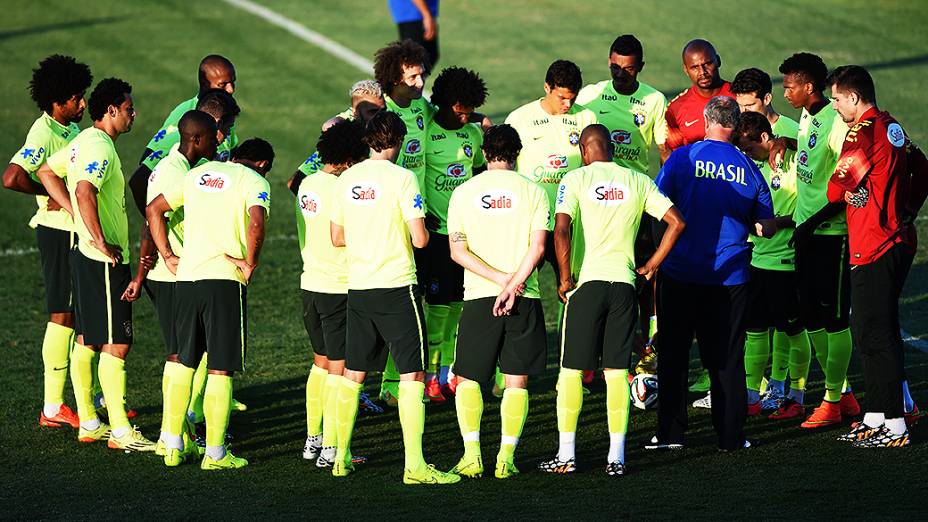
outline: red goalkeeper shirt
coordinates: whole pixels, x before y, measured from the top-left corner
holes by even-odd
[[[701,96],[693,85],[670,101],[665,114],[668,130],[666,145],[672,150],[705,139],[705,121],[703,112],[706,105],[711,99]],[[730,83],[725,80],[717,96],[723,96],[734,97],[730,89]]]

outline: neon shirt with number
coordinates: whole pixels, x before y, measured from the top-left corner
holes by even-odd
[[[421,97],[410,101],[410,105],[405,108],[399,107],[389,96],[385,95],[386,109],[399,115],[406,126],[406,133],[402,147],[396,160],[396,164],[411,171],[415,174],[419,188],[424,186],[426,165],[425,164],[425,156],[426,130],[435,112],[435,107],[428,101]]]
[[[514,127],[519,134],[522,144],[522,149],[517,161],[516,170],[530,180],[540,184],[547,194],[550,207],[554,207],[556,193],[562,177],[568,172],[582,165],[579,147],[580,134],[585,127],[598,121],[593,112],[576,103],[566,114],[550,115],[542,107],[540,99],[521,106],[510,114],[504,122]]]
[[[334,189],[335,196],[331,222],[343,226],[348,263],[348,289],[355,290],[404,287],[416,283],[416,271],[411,240],[407,222],[424,216],[424,202],[414,173],[388,161],[368,159],[352,166],[340,175]]]
[[[802,109],[797,138],[797,201],[794,220],[798,226],[811,217],[828,203],[827,194],[828,181],[835,170],[845,137],[849,129],[831,104],[827,104],[814,117],[806,109]],[[839,214],[824,222],[816,229],[815,233],[825,235],[847,235],[846,214],[840,211]]]
[[[307,177],[321,170],[323,163],[317,151],[313,151],[308,157],[297,169],[297,170]],[[332,117],[350,121],[354,121],[354,115],[353,110],[349,107],[348,109]]]
[[[611,80],[606,80],[595,84],[588,85],[579,92],[576,102],[596,113],[597,121],[607,127],[615,147],[613,159],[616,164],[647,174],[649,170],[649,152],[652,143],[663,145],[667,135],[667,125],[665,117],[666,99],[663,94],[647,84],[640,82],[637,90],[631,95],[620,94],[615,89]]]
[[[775,217],[783,217],[790,216],[795,212],[796,204],[796,165],[795,152],[788,150],[780,167],[774,172],[767,161],[755,162],[768,185],[772,200]],[[794,231],[794,228],[783,228],[777,230],[773,237],[769,239],[752,235],[749,239],[753,244],[751,266],[767,270],[790,271],[795,270],[795,249],[788,245]],[[785,119],[781,116],[777,123]]]
[[[558,189],[556,212],[570,216],[572,220],[581,220],[584,238],[585,252],[579,273],[578,285],[594,280],[635,284],[636,277],[635,268],[634,244],[643,211],[659,220],[664,216],[673,203],[659,191],[653,180],[643,173],[608,162],[595,162],[566,174]]]
[[[453,191],[459,186],[473,177],[473,170],[486,164],[481,148],[483,141],[483,133],[479,125],[470,122],[457,130],[447,130],[433,120],[427,128],[426,168],[424,194],[428,211],[439,219],[437,233],[447,235],[447,217],[448,207]]]
[[[448,233],[464,233],[466,238],[468,249],[490,266],[505,273],[513,273],[517,271],[528,250],[532,232],[548,230],[549,207],[546,195],[542,189],[515,172],[506,170],[490,170],[470,179],[455,190],[450,201],[448,213]],[[465,269],[464,278],[465,300],[498,296],[503,289],[496,283]],[[540,298],[536,269],[526,280],[524,298]]]
[[[76,190],[79,182],[84,181],[90,182],[97,190],[97,213],[105,243],[122,248],[123,263],[129,263],[128,227],[125,200],[125,183],[120,161],[113,142],[107,133],[95,127],[89,127],[78,134],[69,145],[52,155],[47,162],[50,168],[60,177],[67,177],[67,185],[74,214],[74,226],[79,238],[78,247],[81,253],[88,258],[104,262],[110,262],[108,258],[90,244],[93,239],[83,219],[82,210],[78,204]]]
[[[151,170],[166,156],[173,146],[180,142],[180,134],[177,125],[179,121],[185,113],[191,110],[195,110],[198,102],[198,95],[179,104],[168,116],[160,128],[151,139],[146,147],[152,151],[141,163]],[[218,146],[215,159],[226,162],[230,156],[230,151],[238,145],[239,141],[233,124],[229,131],[229,135]]]
[[[53,154],[65,147],[79,134],[80,130],[76,123],[72,123],[68,126],[64,126],[44,112],[35,120],[26,137],[24,144],[11,159],[9,163],[18,165],[24,169],[34,181],[39,182],[36,173],[41,165]],[[51,211],[47,211],[48,196],[36,195],[37,211],[28,224],[32,229],[40,225],[50,228],[67,231],[73,230],[73,223],[69,214],[62,209]]]
[[[267,180],[254,170],[242,164],[231,162],[211,161],[190,170],[185,177],[183,184],[173,186],[163,194],[173,210],[184,207],[184,254],[181,258],[177,270],[177,281],[230,280],[245,284],[241,271],[225,258],[226,254],[233,257],[243,259],[247,257],[247,229],[250,221],[249,212],[250,207],[260,207],[269,213],[270,205],[270,189]]]
[[[183,186],[186,174],[190,171],[189,163],[184,155],[179,152],[176,144],[164,159],[160,161],[148,178],[146,201],[149,204],[161,194],[170,191],[172,187]],[[164,213],[168,219],[167,226],[169,243],[174,254],[179,257],[183,258],[184,224],[184,208],[180,208]],[[154,267],[147,273],[147,279],[155,281],[172,282],[176,281],[176,275],[172,274],[161,259],[159,254]]]
[[[345,249],[332,246],[330,231],[330,222],[336,195],[335,188],[338,176],[320,170],[317,174],[304,178],[299,187],[296,200],[298,237],[303,263],[301,286],[302,290],[331,294],[346,294],[348,289],[348,270]]]

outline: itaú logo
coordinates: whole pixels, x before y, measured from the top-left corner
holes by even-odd
[[[307,192],[300,196],[300,208],[303,213],[304,214],[309,217],[315,217],[319,212],[319,196],[313,192]]]
[[[627,188],[621,185],[615,184],[611,182],[600,182],[592,186],[588,193],[590,199],[600,205],[609,206],[616,206],[624,202],[625,196],[627,192]]]
[[[229,186],[230,182],[228,178],[225,174],[213,172],[204,172],[198,179],[196,183],[197,188],[205,192],[215,193],[224,191]]]
[[[481,211],[488,214],[501,214],[510,212],[517,206],[518,202],[517,198],[514,193],[508,190],[495,189],[486,191],[479,194],[475,200],[476,207]]]
[[[373,205],[381,194],[381,188],[377,183],[371,182],[362,182],[349,187],[347,196],[350,202],[356,205]]]

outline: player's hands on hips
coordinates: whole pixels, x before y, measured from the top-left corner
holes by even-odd
[[[90,245],[99,251],[111,261],[114,267],[122,262],[122,254],[121,247],[109,244],[104,241],[98,242],[91,240]]]
[[[176,275],[177,271],[177,268],[179,264],[180,258],[172,253],[166,256],[162,255],[162,260],[167,268],[172,274]]]
[[[151,270],[155,263],[156,259],[156,255],[149,255],[140,257],[140,265],[147,271]]]
[[[636,269],[637,274],[644,277],[646,281],[651,281],[657,273],[659,267],[649,261],[644,265]]]
[[[48,197],[47,202],[47,211],[51,212],[60,210],[63,208],[54,198],[50,197]]]
[[[140,291],[142,283],[140,279],[136,278],[131,281],[123,293],[121,297],[122,301],[132,302],[136,300],[140,297]]]
[[[566,277],[562,277],[557,290],[558,296],[563,303],[566,303],[568,299],[567,294],[574,290],[577,287],[571,275],[567,275]]]
[[[236,265],[241,272],[243,276],[245,283],[248,284],[255,268],[255,266],[249,265],[245,259],[237,258],[230,256],[227,253],[225,256],[227,260]]]

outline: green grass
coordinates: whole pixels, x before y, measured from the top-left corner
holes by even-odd
[[[354,450],[372,459],[357,474],[338,482],[299,458],[305,433],[303,392],[311,354],[299,316],[299,260],[290,196],[282,184],[315,142],[320,123],[346,106],[346,88],[363,75],[327,54],[258,19],[220,3],[92,1],[78,5],[58,0],[38,2],[6,1],[0,29],[0,153],[13,155],[37,113],[25,90],[31,67],[51,52],[71,53],[90,64],[97,80],[114,74],[132,82],[138,115],[134,130],[116,143],[129,173],[145,144],[171,108],[196,90],[195,67],[201,56],[216,51],[232,58],[238,69],[239,135],[266,137],[279,153],[271,178],[274,205],[263,262],[250,292],[249,372],[236,377],[236,397],[250,405],[249,412],[232,417],[235,450],[253,464],[238,473],[203,474],[194,465],[168,471],[155,458],[75,444],[73,431],[38,430],[36,420],[41,399],[40,337],[45,321],[38,254],[9,255],[8,250],[34,247],[33,232],[25,226],[35,203],[23,195],[0,191],[0,248],[4,282],[0,287],[0,344],[6,353],[0,373],[0,455],[6,468],[0,487],[2,518],[55,518],[100,515],[106,518],[251,518],[273,513],[289,518],[347,517],[528,518],[666,518],[682,512],[691,518],[744,517],[902,518],[919,514],[928,436],[925,422],[912,433],[916,444],[904,451],[860,452],[832,441],[838,432],[811,433],[765,420],[749,420],[746,432],[763,446],[735,455],[717,454],[708,412],[691,410],[690,448],[682,452],[654,454],[639,449],[655,430],[655,413],[633,411],[627,459],[632,475],[615,482],[601,472],[607,446],[604,392],[598,388],[587,398],[578,436],[580,472],[573,477],[552,477],[532,472],[535,463],[555,451],[554,371],[531,383],[531,412],[516,459],[525,474],[505,484],[490,478],[441,489],[412,489],[401,486],[402,445],[395,412],[359,420]],[[647,65],[641,78],[671,96],[688,86],[679,64],[679,50],[690,37],[709,37],[722,53],[724,77],[753,65],[774,73],[781,60],[798,49],[819,52],[829,65],[867,63],[876,78],[881,107],[894,113],[917,142],[928,144],[928,109],[920,96],[928,62],[923,43],[928,13],[914,2],[786,1],[757,6],[719,0],[700,3],[698,10],[682,0],[645,4],[519,0],[505,3],[459,1],[442,4],[440,67],[457,63],[481,71],[491,91],[485,111],[499,122],[513,108],[540,95],[544,71],[554,58],[572,58],[585,71],[587,83],[605,78],[607,47],[616,34],[632,31],[644,42]],[[382,0],[264,1],[270,6],[366,56],[396,35]],[[144,298],[135,307],[137,340],[129,360],[129,403],[139,411],[142,431],[156,437],[160,420],[161,338],[150,303]],[[427,408],[426,456],[442,468],[453,466],[462,448],[452,405]],[[928,257],[921,247],[903,299],[903,325],[914,335],[928,335]],[[928,405],[928,355],[912,350],[907,353],[913,396]],[[488,399],[484,419],[484,452],[491,462],[499,439],[498,402]],[[811,376],[809,404],[821,397],[821,376],[816,368]],[[856,354],[850,371],[853,384],[863,388]],[[556,332],[549,328],[549,352],[554,362]],[[777,95],[776,107],[796,116]],[[542,277],[550,297],[551,274]],[[549,317],[557,308],[547,299]],[[134,231],[139,218],[130,211]]]

